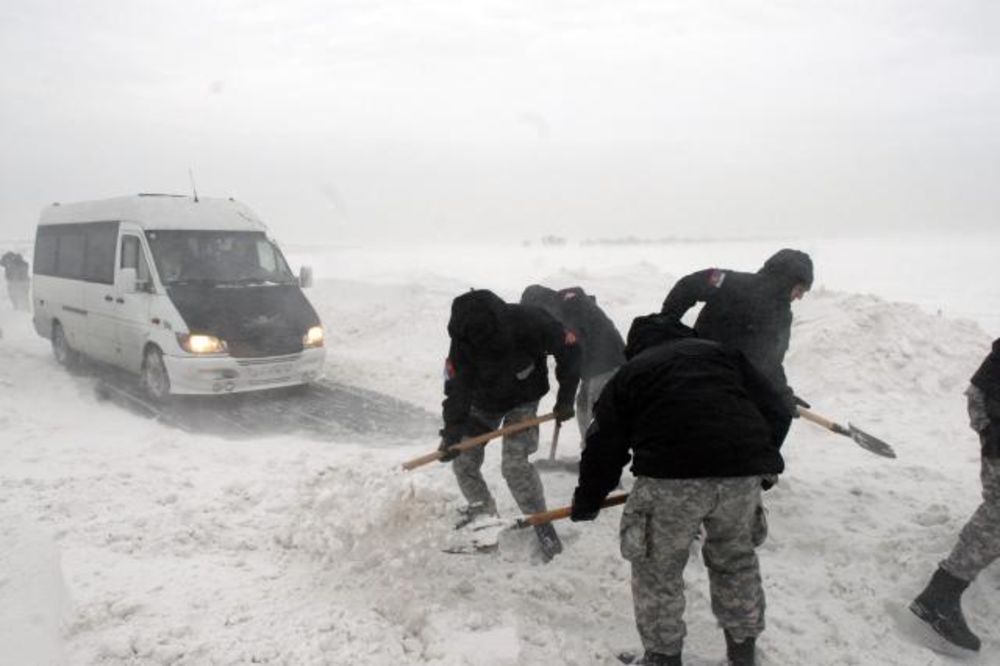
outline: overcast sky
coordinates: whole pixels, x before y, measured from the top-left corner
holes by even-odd
[[[443,0],[121,1],[5,0],[0,9],[0,239],[29,238],[41,207],[53,201],[93,199],[145,191],[190,193],[189,167],[203,196],[235,196],[257,210],[281,239],[334,241],[373,238],[529,238],[551,233],[577,238],[623,236],[764,236],[939,229],[967,230],[1000,227],[1000,4],[992,0],[781,1]]]

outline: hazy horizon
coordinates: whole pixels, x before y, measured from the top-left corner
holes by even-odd
[[[43,205],[145,192],[190,193],[189,168],[202,196],[234,196],[251,206],[286,242],[437,238],[449,240],[526,239],[552,234],[573,238],[834,236],[907,231],[974,231],[995,228],[1000,210],[1000,112],[997,29],[1000,6],[981,0],[953,3],[926,1],[766,3],[638,2],[625,5],[599,0],[534,4],[510,2],[291,2],[273,6],[239,0],[134,4],[104,0],[85,4],[47,0],[9,3],[0,12],[2,159],[0,163],[0,238],[28,239]]]

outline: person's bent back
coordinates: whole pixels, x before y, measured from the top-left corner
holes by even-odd
[[[791,422],[783,401],[771,385],[739,351],[708,340],[687,338],[651,347],[633,357],[618,372],[598,402],[595,415],[596,427],[588,434],[586,451],[581,460],[581,486],[601,499],[617,485],[623,465],[629,460],[629,448],[634,452],[633,474],[658,478],[697,478],[779,474],[784,469],[779,449]]]

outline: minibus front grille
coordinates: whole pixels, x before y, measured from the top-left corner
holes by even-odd
[[[227,345],[230,355],[235,358],[253,358],[270,357],[300,353],[303,349],[302,337],[298,335],[284,335],[280,336],[273,335],[254,339],[236,340],[227,340]]]
[[[302,357],[301,353],[282,356],[252,359],[243,359],[237,360],[237,365],[241,367],[253,367],[292,362],[298,361]]]

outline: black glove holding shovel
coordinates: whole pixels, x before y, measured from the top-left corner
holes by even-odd
[[[445,428],[440,431],[442,438],[438,448],[442,455],[438,461],[444,463],[451,461],[458,456],[461,452],[451,448],[460,442],[462,438],[461,428],[451,428]]]
[[[562,400],[558,401],[553,409],[553,413],[558,424],[562,423],[573,418],[575,415],[575,411],[572,399],[568,400]]]
[[[601,507],[600,502],[596,503],[589,501],[581,492],[581,488],[577,487],[574,492],[570,515],[570,520],[574,522],[594,521],[598,515]]]

